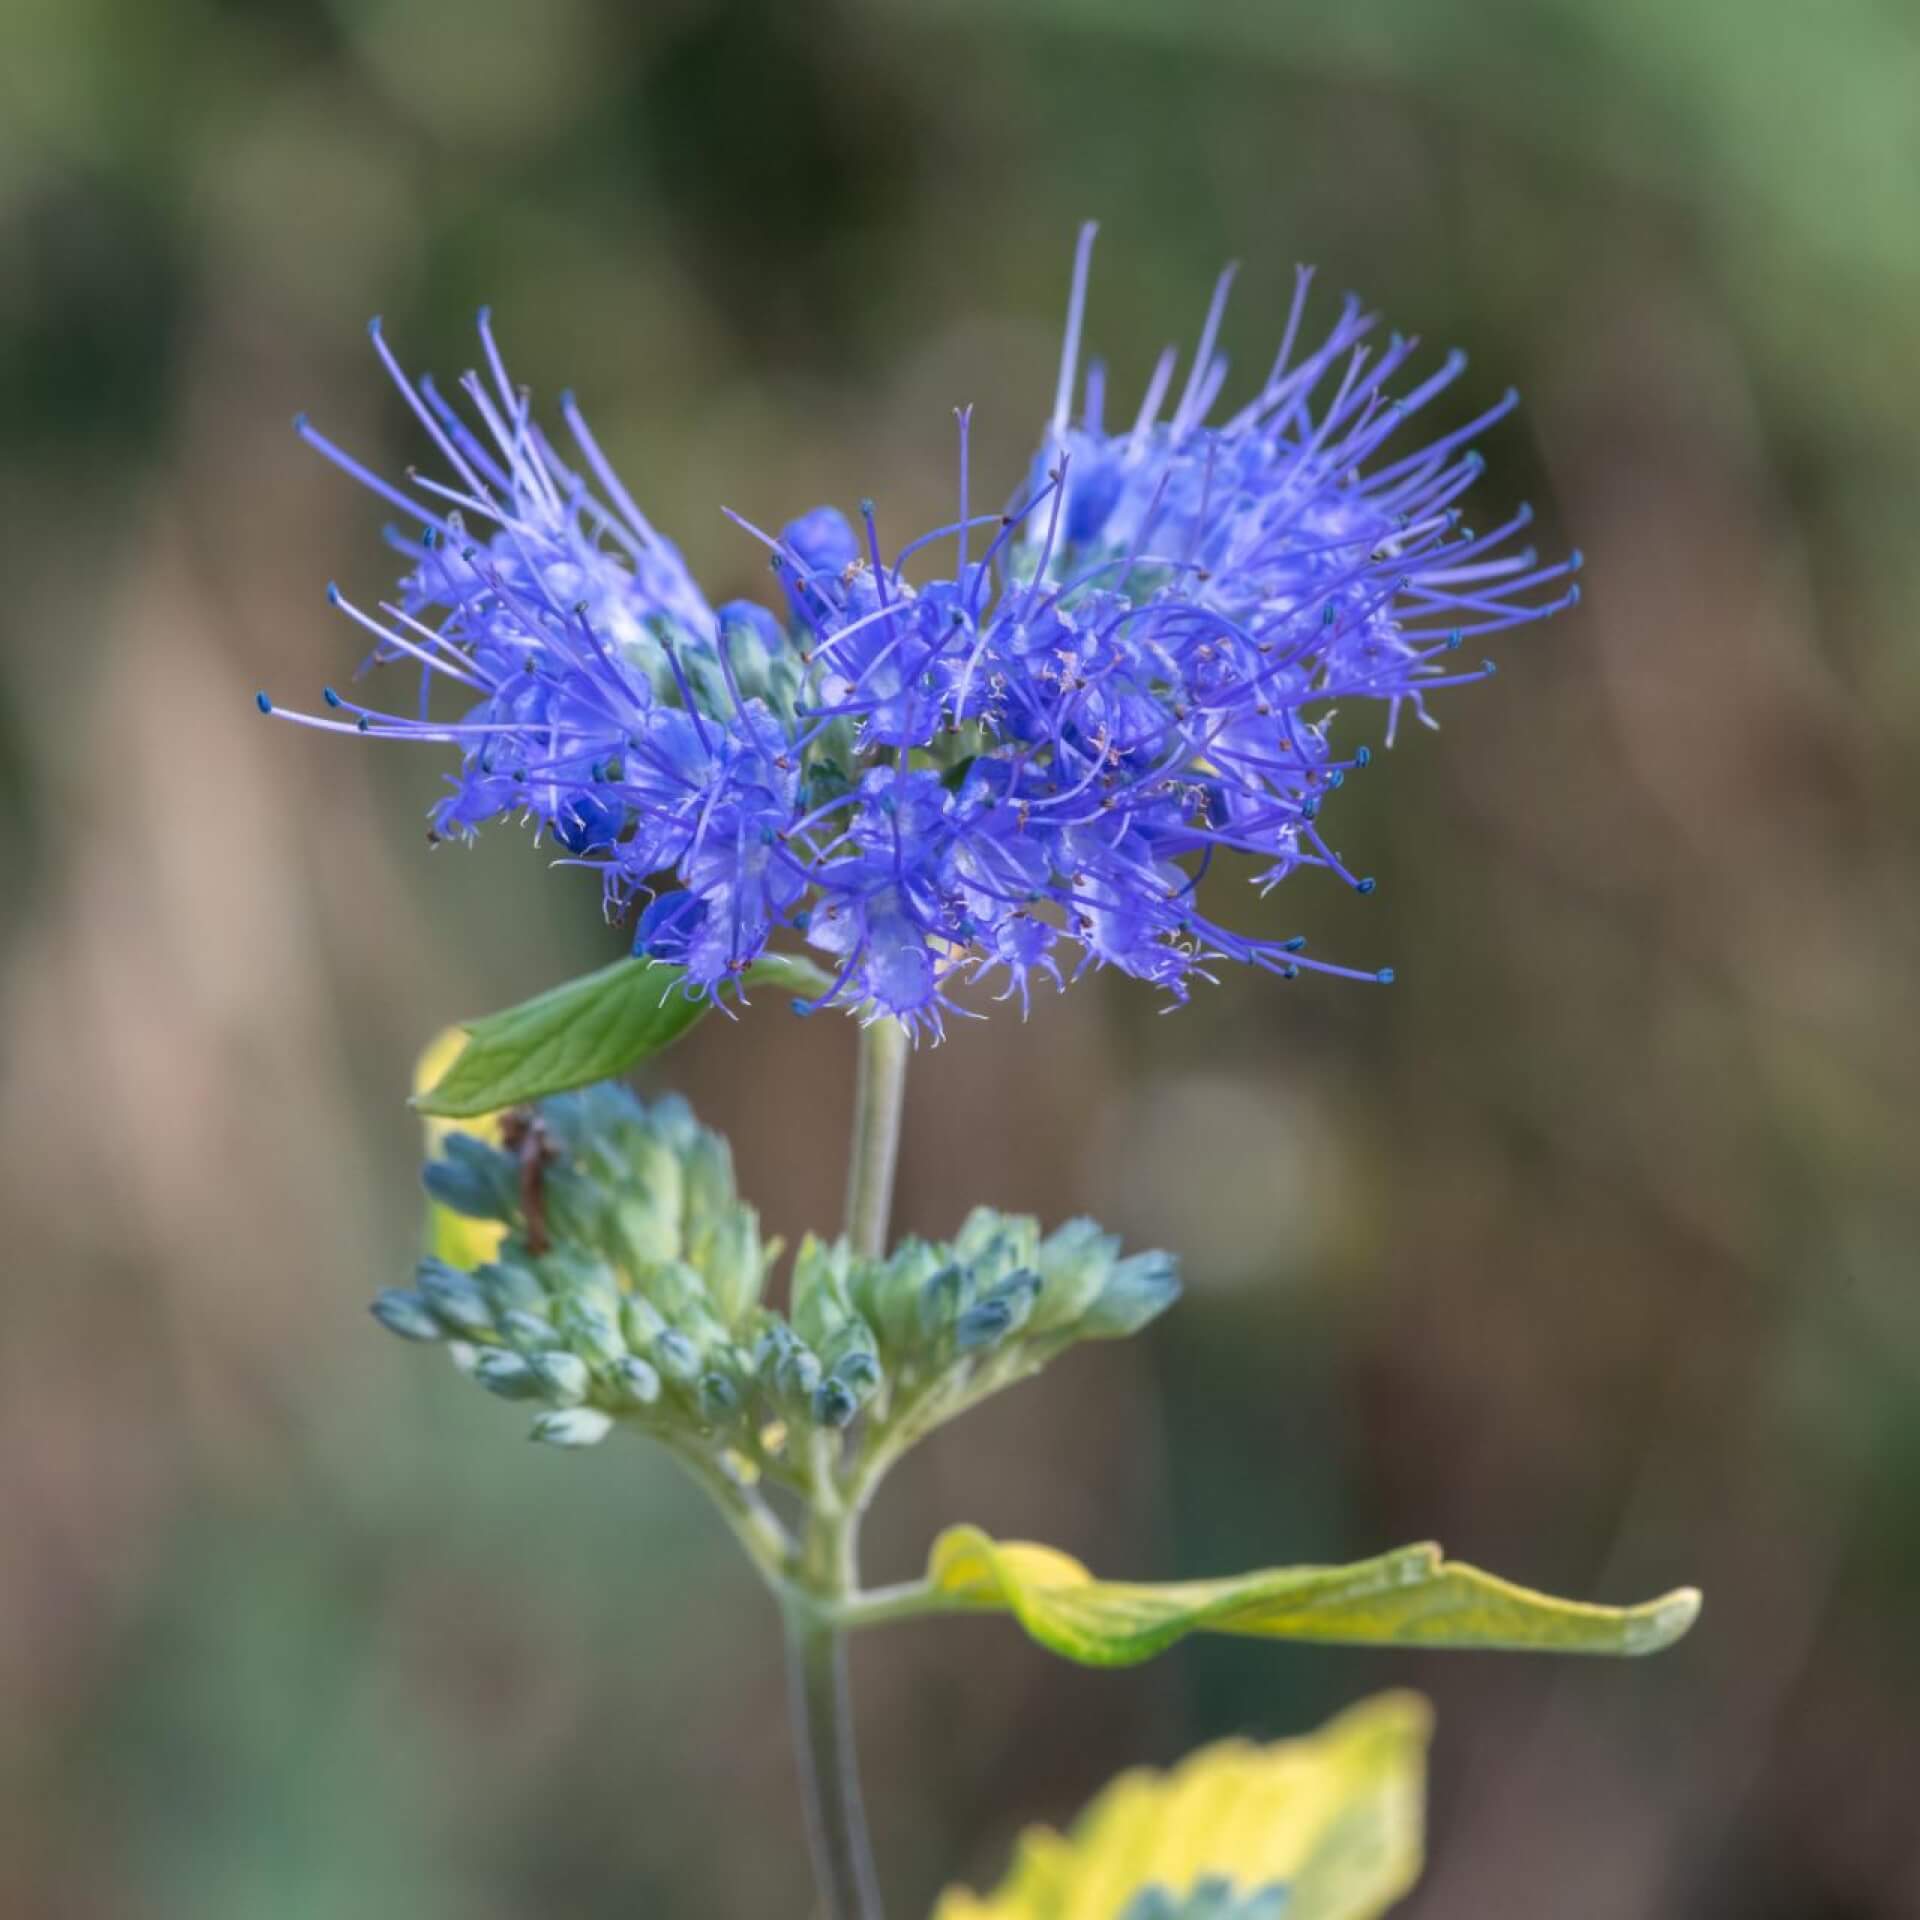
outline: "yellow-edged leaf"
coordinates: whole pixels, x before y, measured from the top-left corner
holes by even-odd
[[[1372,1920],[1412,1887],[1421,1866],[1426,1751],[1431,1731],[1430,1709],[1416,1694],[1392,1693],[1363,1702],[1310,1736],[1265,1746],[1234,1739],[1197,1751],[1168,1773],[1142,1769],[1120,1775],[1089,1806],[1067,1836],[1039,1827],[1022,1835],[1009,1876],[990,1897],[949,1889],[937,1906],[933,1920],[1116,1920],[1139,1890],[1158,1884],[1181,1898],[1205,1878],[1225,1879],[1244,1895],[1280,1882],[1290,1887],[1287,1920]]]
[[[469,1271],[495,1257],[507,1229],[500,1223],[471,1219],[429,1199],[425,1232],[425,1251],[448,1264]],[[421,1094],[438,1082],[465,1047],[467,1036],[463,1029],[451,1026],[436,1037],[418,1058],[414,1075],[414,1093]],[[427,1158],[434,1157],[444,1139],[453,1132],[465,1132],[497,1145],[501,1136],[497,1114],[484,1114],[457,1121],[428,1117],[424,1124]]]
[[[1218,1580],[1149,1584],[1098,1581],[1072,1557],[1043,1545],[997,1542],[975,1527],[959,1526],[940,1535],[929,1558],[928,1585],[948,1603],[962,1608],[1011,1612],[1033,1639],[1064,1657],[1089,1665],[1125,1665],[1147,1660],[1192,1632],[1353,1644],[1628,1655],[1654,1653],[1674,1643],[1694,1622],[1702,1605],[1698,1590],[1682,1588],[1637,1606],[1611,1607],[1554,1598],[1444,1558],[1438,1546],[1423,1543],[1347,1566],[1278,1568]]]

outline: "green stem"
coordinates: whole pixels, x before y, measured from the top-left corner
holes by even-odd
[[[878,1259],[885,1254],[899,1144],[909,1043],[906,1029],[892,1017],[876,1017],[861,1028],[844,1229],[856,1255]]]
[[[754,1564],[777,1594],[799,1560],[799,1551],[788,1531],[757,1492],[730,1479],[708,1455],[690,1448],[670,1447],[670,1451],[690,1477],[706,1491]]]
[[[837,1440],[823,1433],[816,1446],[810,1522],[801,1549],[799,1578],[784,1584],[793,1722],[816,1877],[828,1920],[882,1920],[877,1881],[861,1798],[841,1610],[858,1591],[857,1533],[863,1498],[842,1486]],[[861,1028],[844,1231],[856,1255],[880,1259],[886,1250],[904,1098],[909,1035],[893,1018],[878,1017]]]
[[[926,1579],[849,1593],[838,1605],[834,1617],[843,1633],[936,1614],[960,1613],[978,1610],[955,1596],[938,1591]]]
[[[881,1920],[882,1912],[861,1795],[847,1676],[846,1639],[838,1623],[838,1604],[853,1591],[857,1516],[848,1512],[817,1511],[805,1546],[805,1586],[790,1586],[785,1596],[791,1704],[816,1881],[827,1920]]]

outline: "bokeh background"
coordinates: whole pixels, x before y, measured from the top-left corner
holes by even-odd
[[[418,1223],[407,1063],[429,1034],[617,952],[592,889],[501,833],[472,855],[426,846],[434,761],[265,727],[252,691],[307,697],[358,655],[321,584],[383,585],[378,508],[293,441],[296,407],[394,468],[421,452],[364,342],[375,310],[414,365],[470,365],[472,309],[489,299],[521,377],[579,391],[630,481],[718,598],[766,584],[720,502],[767,521],[871,491],[895,530],[946,517],[954,403],[976,402],[976,472],[1011,488],[1048,401],[1074,223],[1102,216],[1091,337],[1132,391],[1163,339],[1192,337],[1219,261],[1245,259],[1227,344],[1263,367],[1298,258],[1471,361],[1462,410],[1518,382],[1529,404],[1491,440],[1493,504],[1524,495],[1589,559],[1587,605],[1502,647],[1503,673],[1342,798],[1341,841],[1382,883],[1370,902],[1300,877],[1271,911],[1398,987],[1232,978],[1175,1018],[1119,979],[965,1030],[914,1065],[900,1217],[938,1232],[976,1199],[1108,1222],[1185,1254],[1190,1298],[1143,1343],[1082,1355],[927,1447],[875,1516],[871,1572],[902,1578],[948,1519],[1060,1542],[1105,1571],[1164,1576],[1365,1553],[1423,1535],[1521,1579],[1615,1600],[1698,1580],[1704,1625],[1660,1662],[1596,1666],[1201,1645],[1124,1676],[1066,1670],[993,1621],[894,1629],[858,1649],[864,1740],[892,1910],[912,1917],[949,1878],[992,1879],[1022,1819],[1066,1816],[1111,1772],[1233,1729],[1282,1733],[1383,1682],[1418,1683],[1440,1704],[1432,1862],[1417,1920],[1888,1920],[1920,1913],[1920,1150],[1920,777],[1920,15],[1884,0],[1013,1],[801,7],[788,0],[3,0],[0,34],[0,1911],[32,1920],[801,1914],[807,1899],[771,1609],[696,1495],[637,1448],[568,1457],[522,1445],[514,1418],[368,1325],[364,1297],[407,1269]],[[713,1021],[654,1071],[735,1136],[748,1188],[789,1232],[837,1207],[852,1032],[764,1007],[738,1031]]]

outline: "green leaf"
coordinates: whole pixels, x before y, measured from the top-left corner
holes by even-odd
[[[1422,1864],[1425,1763],[1432,1716],[1423,1699],[1395,1692],[1361,1703],[1308,1737],[1261,1746],[1234,1739],[1201,1749],[1167,1773],[1138,1769],[1118,1777],[1084,1811],[1068,1835],[1037,1827],[1022,1834],[1008,1878],[989,1897],[951,1888],[937,1906],[932,1920],[1116,1920],[1144,1888],[1158,1887],[1183,1900],[1198,1884],[1223,1880],[1245,1897],[1274,1886],[1287,1886],[1286,1920],[1372,1920],[1412,1887]]]
[[[684,970],[642,958],[629,958],[545,992],[517,1006],[465,1024],[466,1043],[446,1073],[411,1102],[421,1113],[444,1118],[472,1118],[615,1076],[676,1041],[711,1009],[712,1000],[683,993]],[[824,992],[831,980],[810,962],[794,956],[766,954],[749,966],[731,992],[737,998],[759,984],[807,996]]]
[[[1148,1585],[1097,1581],[1073,1558],[1043,1545],[996,1542],[977,1528],[962,1526],[943,1532],[932,1549],[926,1585],[941,1605],[1012,1613],[1032,1638],[1064,1657],[1087,1665],[1124,1666],[1149,1659],[1194,1631],[1345,1644],[1635,1655],[1662,1651],[1689,1630],[1701,1608],[1698,1590],[1684,1587],[1638,1606],[1608,1607],[1553,1598],[1445,1558],[1430,1542],[1347,1566],[1278,1568],[1225,1579]]]

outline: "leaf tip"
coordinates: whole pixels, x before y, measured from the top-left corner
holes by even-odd
[[[453,1075],[450,1069],[430,1086],[418,1089],[409,1096],[407,1103],[411,1110],[427,1119],[459,1119],[479,1117],[496,1109],[484,1105],[478,1106],[449,1090]]]
[[[467,1051],[471,1035],[470,1027],[454,1025],[443,1029],[422,1051],[415,1064],[408,1104],[411,1109],[427,1117],[458,1117],[435,1097],[447,1085]]]
[[[1630,1624],[1625,1651],[1636,1656],[1663,1651],[1684,1637],[1696,1623],[1703,1608],[1704,1598],[1700,1588],[1685,1586],[1674,1590],[1638,1608]]]

